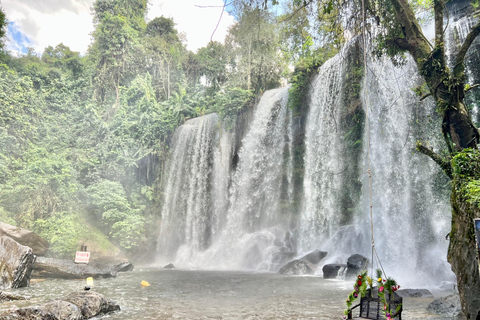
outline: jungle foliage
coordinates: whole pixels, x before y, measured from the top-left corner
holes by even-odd
[[[34,230],[50,242],[53,254],[59,257],[70,257],[82,242],[99,232],[131,256],[143,253],[147,237],[152,236],[161,203],[162,169],[169,153],[168,144],[174,129],[190,118],[215,112],[227,128],[233,124],[239,111],[252,105],[255,98],[266,90],[277,86],[289,75],[288,66],[301,60],[319,62],[315,55],[320,52],[308,38],[309,26],[303,22],[290,20],[290,24],[279,24],[272,12],[249,6],[237,7],[236,22],[231,28],[225,43],[213,42],[193,53],[186,49],[185,36],[177,31],[173,19],[161,17],[146,21],[147,0],[95,0],[92,12],[95,29],[92,35],[92,42],[86,54],[75,52],[63,44],[47,47],[39,54],[31,48],[19,56],[1,48],[0,61],[0,220]],[[0,10],[0,37],[3,42],[8,19]],[[297,44],[303,43],[302,52],[298,53]]]

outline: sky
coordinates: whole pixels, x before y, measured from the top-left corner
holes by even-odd
[[[17,54],[26,51],[26,47],[33,47],[37,53],[42,53],[45,47],[50,46],[54,47],[61,42],[72,50],[85,54],[91,41],[91,35],[93,28],[91,9],[94,0],[0,0],[9,22],[7,33],[7,50]],[[151,20],[156,17],[163,16],[173,18],[178,31],[186,34],[187,44],[187,49],[196,52],[197,49],[207,45],[218,22],[222,11],[223,0],[150,0],[147,18]],[[229,26],[233,24],[234,19],[226,10],[212,40],[223,42]],[[198,6],[206,6],[209,8],[202,8]]]

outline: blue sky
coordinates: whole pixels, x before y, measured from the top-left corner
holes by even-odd
[[[28,47],[32,46],[31,40],[24,34],[21,31],[15,22],[10,22],[8,26],[7,33],[7,40],[8,38],[6,49],[12,52],[26,53]]]

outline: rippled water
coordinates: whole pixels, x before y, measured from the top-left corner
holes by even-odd
[[[93,290],[102,294],[120,304],[122,311],[97,318],[98,319],[305,319],[341,319],[345,305],[344,300],[351,290],[352,282],[325,280],[319,277],[302,277],[284,276],[272,273],[261,273],[173,270],[147,268],[139,269],[132,272],[119,274],[116,278],[94,280]],[[65,295],[73,291],[80,290],[85,286],[85,280],[72,280],[50,279],[43,282],[32,283],[30,287],[16,290],[15,292],[30,297],[30,301],[5,303],[0,306],[1,311],[16,306],[20,307],[38,303]],[[404,299],[404,308],[403,319],[417,319],[444,320],[452,318],[429,315],[425,308],[434,298]],[[151,287],[141,287],[140,282],[144,280],[149,282]]]

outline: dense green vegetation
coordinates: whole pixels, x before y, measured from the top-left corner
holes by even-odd
[[[96,0],[93,5],[94,39],[84,56],[62,44],[48,47],[40,54],[29,48],[25,54],[16,56],[2,49],[0,59],[0,220],[34,230],[52,244],[51,248],[54,255],[68,258],[87,239],[98,236],[98,230],[125,252],[133,256],[143,253],[147,237],[153,236],[161,200],[158,194],[162,184],[162,169],[168,153],[168,142],[175,128],[190,118],[216,111],[227,127],[233,124],[239,110],[252,105],[254,98],[266,90],[278,86],[288,75],[288,64],[297,61],[318,66],[320,59],[315,56],[325,51],[314,47],[309,32],[310,26],[302,20],[288,19],[289,23],[279,24],[271,12],[244,4],[235,7],[236,23],[232,26],[224,44],[212,42],[195,53],[187,50],[183,35],[176,31],[174,20],[161,17],[146,22],[147,0]],[[7,20],[1,12],[0,38],[4,36]],[[301,69],[310,74],[315,68]],[[294,76],[304,82],[307,76],[298,76]]]

